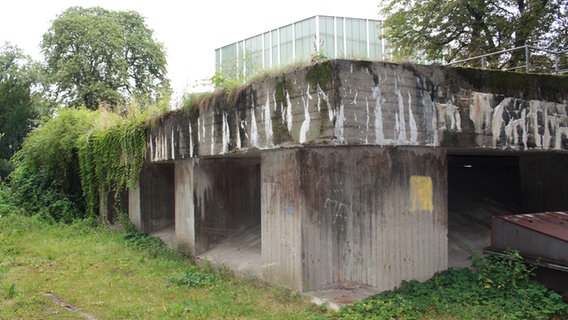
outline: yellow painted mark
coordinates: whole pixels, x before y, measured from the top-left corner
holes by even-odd
[[[411,176],[410,181],[410,195],[411,207],[410,211],[433,211],[433,200],[432,202],[433,194],[432,181],[430,177],[426,176]]]

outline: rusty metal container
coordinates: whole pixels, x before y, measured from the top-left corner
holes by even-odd
[[[491,245],[484,250],[489,253],[502,253],[510,249],[519,251],[526,262],[537,266],[536,275],[538,280],[550,288],[564,293],[568,292],[568,212],[561,212],[557,211],[540,213],[502,216],[494,217],[492,222]]]

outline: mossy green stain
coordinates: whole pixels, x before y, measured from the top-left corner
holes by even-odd
[[[287,128],[283,123],[282,106],[286,106],[287,102],[286,95],[290,91],[287,85],[285,79],[276,84],[275,90],[275,94],[276,106],[274,114],[274,120],[279,124],[274,132],[274,143],[279,144],[283,142],[289,141],[293,140],[292,139],[291,135]]]
[[[566,92],[568,92],[568,76],[531,74],[490,70],[485,70],[469,68],[454,68],[458,75],[471,84],[476,90],[483,91],[488,90],[497,94],[504,94],[518,98],[544,100],[560,102],[567,99]]]
[[[329,83],[333,81],[335,73],[335,69],[334,65],[331,60],[315,64],[309,67],[306,74],[306,80],[310,85],[311,87],[316,88],[318,84],[322,88],[326,88],[329,84]]]

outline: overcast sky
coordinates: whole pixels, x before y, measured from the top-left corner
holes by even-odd
[[[155,33],[155,39],[164,44],[168,57],[168,76],[172,81],[172,86],[177,95],[184,91],[190,91],[197,80],[210,78],[214,72],[214,49],[286,24],[316,15],[331,15],[361,18],[378,19],[378,0],[353,0],[345,1],[323,0],[287,0],[281,1],[259,0],[202,0],[196,1],[170,0],[12,0],[3,2],[0,14],[0,45],[7,41],[19,47],[37,60],[41,59],[39,45],[41,38],[58,14],[72,6],[90,7],[99,6],[109,10],[134,10],[146,18],[146,23]]]

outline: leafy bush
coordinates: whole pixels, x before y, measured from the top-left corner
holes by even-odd
[[[162,108],[159,104],[157,108],[136,109],[132,107],[124,108],[119,115],[103,108],[96,111],[90,111],[86,109],[61,109],[57,116],[47,121],[30,133],[23,143],[23,148],[11,159],[15,169],[10,175],[8,180],[10,204],[21,207],[31,214],[39,214],[55,221],[71,222],[75,219],[95,219],[98,209],[99,194],[110,193],[117,195],[124,189],[133,185],[144,162],[145,150],[145,119]]]
[[[510,252],[504,257],[495,256],[481,257],[474,257],[473,262],[474,270],[466,268],[446,270],[438,273],[425,282],[411,281],[403,282],[400,288],[373,296],[351,306],[343,307],[337,315],[344,319],[415,319],[427,317],[454,316],[467,319],[549,319],[555,316],[568,316],[568,305],[564,304],[560,295],[547,289],[539,283],[530,279],[532,269],[523,264],[521,256],[515,252]]]
[[[86,133],[92,126],[95,113],[84,109],[66,109],[60,111],[58,116],[44,123],[39,127],[31,132],[24,141],[22,149],[17,152],[12,161],[16,169],[11,173],[8,180],[10,185],[10,198],[14,205],[18,206],[33,214],[41,214],[54,220],[69,222],[76,218],[83,218],[84,204],[80,181],[77,148],[77,142],[80,136]]]

